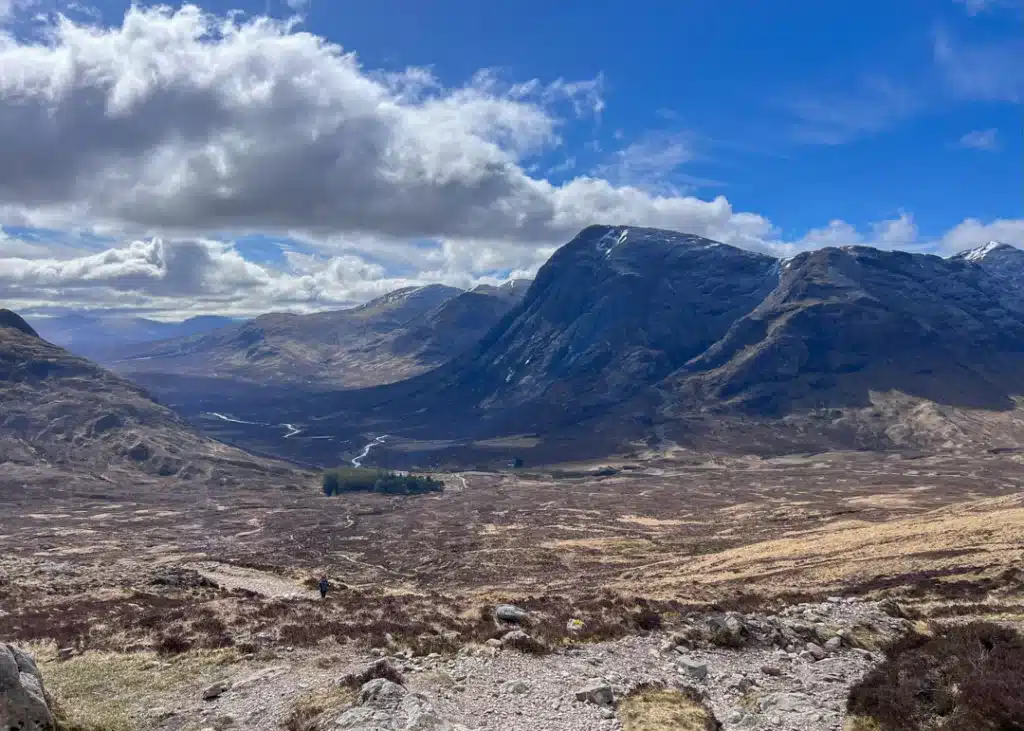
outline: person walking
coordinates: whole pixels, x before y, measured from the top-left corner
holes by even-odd
[[[323,576],[320,580],[318,586],[322,599],[325,599],[329,588],[329,583],[327,577]]]

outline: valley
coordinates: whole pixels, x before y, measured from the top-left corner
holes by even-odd
[[[1024,614],[1024,422],[1018,364],[1024,349],[1024,302],[1004,279],[1024,254],[995,246],[948,260],[858,248],[826,249],[782,261],[673,232],[594,226],[558,251],[525,292],[402,290],[361,308],[306,316],[269,316],[281,329],[271,334],[264,318],[176,341],[130,345],[153,350],[117,373],[47,342],[23,317],[0,310],[0,638],[32,651],[71,731],[193,731],[237,727],[258,731],[357,728],[361,716],[426,703],[441,728],[526,728],[521,702],[542,699],[541,729],[621,729],[651,698],[680,703],[730,729],[860,730],[861,695],[906,639],[1021,626]],[[444,491],[414,495],[327,491],[322,468],[352,465],[407,471],[444,482]],[[370,388],[301,369],[317,360],[295,344],[331,331],[352,373],[390,363]],[[402,379],[390,359],[406,339],[447,343]],[[439,315],[470,294],[470,312],[501,299],[470,325]],[[255,329],[267,355],[237,360],[234,339]],[[380,709],[367,694],[373,682],[414,699]],[[999,255],[995,275],[982,265]]]

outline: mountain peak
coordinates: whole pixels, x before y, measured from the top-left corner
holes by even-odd
[[[37,332],[18,314],[8,309],[0,309],[0,328],[8,328],[17,330],[33,337],[39,337]]]
[[[995,241],[991,241],[979,247],[956,254],[953,258],[965,261],[974,262],[978,262],[995,257],[1010,255],[1016,255],[1022,253],[1019,249],[1008,244]]]

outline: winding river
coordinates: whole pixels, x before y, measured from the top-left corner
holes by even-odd
[[[361,454],[351,460],[352,465],[356,467],[362,467],[362,460],[366,458],[373,447],[384,442],[388,435],[384,434],[374,439],[365,446]]]

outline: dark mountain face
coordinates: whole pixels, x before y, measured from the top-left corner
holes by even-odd
[[[394,331],[376,347],[393,354],[414,358],[417,362],[436,367],[469,350],[494,326],[521,301],[529,286],[529,280],[516,280],[500,287],[482,285],[448,300],[424,315],[411,321]]]
[[[935,402],[971,408],[1010,409],[1014,390],[1024,382],[1012,372],[1024,349],[1024,300],[1007,295],[1004,284],[967,260],[845,246],[802,254],[783,264],[780,284],[755,310],[737,321],[723,338],[680,370],[672,380],[690,403],[714,404],[718,408],[733,406],[761,415],[778,415],[802,408],[867,406],[872,392],[896,390]]]
[[[983,270],[1003,285],[1005,296],[1015,299],[1024,297],[1024,251],[1009,245],[996,242],[990,242],[983,246],[957,254],[951,259],[974,265]]]
[[[569,420],[585,410],[620,401],[632,392],[667,375],[721,337],[735,320],[751,311],[775,285],[777,278],[775,259],[692,236],[651,229],[592,226],[560,250],[543,266],[521,305],[484,339],[470,357],[459,362],[454,387],[473,392],[475,402],[486,409],[520,408],[539,403]]]
[[[34,337],[38,337],[37,332],[19,315],[8,309],[0,309],[0,328],[17,330],[23,334]]]

